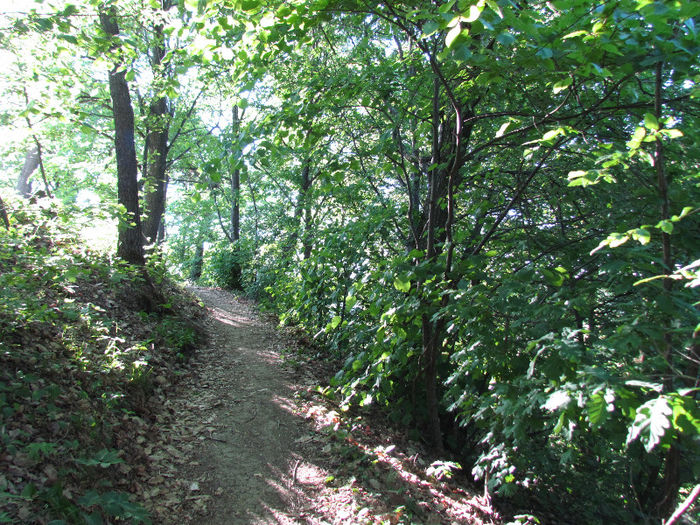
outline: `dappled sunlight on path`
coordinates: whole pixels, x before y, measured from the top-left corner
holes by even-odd
[[[219,525],[251,524],[442,523],[498,523],[490,507],[476,497],[425,480],[425,463],[417,461],[418,452],[400,452],[385,435],[374,434],[366,424],[351,423],[340,415],[315,390],[316,379],[310,366],[293,370],[285,364],[281,356],[293,342],[273,326],[261,320],[251,307],[222,290],[195,288],[194,292],[203,300],[210,314],[207,323],[210,342],[193,360],[191,374],[184,379],[179,399],[173,399],[171,405],[178,424],[164,430],[175,443],[186,444],[184,453],[179,456],[176,476],[181,480],[187,512],[171,522]]]

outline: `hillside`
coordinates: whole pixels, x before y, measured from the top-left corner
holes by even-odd
[[[29,206],[19,201],[8,203],[10,229],[0,231],[0,412],[0,522],[45,523],[50,519],[61,519],[68,523],[99,523],[117,518],[136,522],[147,517],[140,497],[133,489],[148,475],[143,443],[158,432],[157,425],[168,391],[186,369],[188,359],[201,340],[198,323],[204,314],[196,300],[167,281],[157,268],[149,268],[148,275],[91,250],[77,240],[64,220],[67,211],[46,202]]]

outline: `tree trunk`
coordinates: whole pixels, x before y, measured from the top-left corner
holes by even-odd
[[[143,245],[139,208],[137,177],[138,166],[136,158],[134,128],[134,115],[124,69],[117,64],[109,75],[109,86],[115,130],[115,145],[117,165],[117,187],[118,201],[126,210],[127,216],[120,225],[118,239],[117,256],[132,264],[144,264]],[[110,7],[107,12],[101,9],[99,15],[102,28],[109,36],[116,37],[119,33],[119,29],[114,8]],[[118,44],[114,44],[113,50],[117,49]]]
[[[25,198],[29,197],[31,193],[31,183],[29,179],[32,173],[38,168],[40,159],[38,148],[35,146],[26,151],[24,163],[17,182],[16,188],[17,192]]]
[[[302,236],[303,258],[305,260],[310,259],[313,247],[312,232],[312,215],[310,193],[311,187],[313,182],[310,176],[310,170],[311,160],[307,157],[302,170],[302,177],[300,191],[300,206],[303,213],[303,232]]]
[[[10,226],[9,220],[4,202],[1,197],[0,199],[0,220],[2,220],[3,225],[9,230]]]
[[[240,238],[240,170],[237,166],[231,173],[231,189],[232,195],[231,220],[232,242],[237,242]],[[233,121],[233,130],[235,135],[238,135],[240,128],[240,118],[238,108],[238,106],[234,105],[232,113]]]
[[[167,175],[168,135],[169,126],[168,121],[167,100],[161,97],[150,105],[149,116],[153,118],[155,128],[150,131],[147,137],[148,161],[147,174],[144,186],[144,212],[143,233],[147,243],[152,244],[157,241],[158,233],[165,209],[168,179]]]
[[[666,454],[663,481],[663,489],[657,507],[658,512],[661,517],[669,516],[673,512],[680,486],[680,446],[676,437],[672,442]],[[657,138],[655,146],[654,164],[660,201],[660,218],[667,221],[670,217],[670,205],[668,191],[668,181],[665,169],[664,147],[661,139]],[[673,382],[674,358],[672,348],[671,319],[666,319],[665,324],[669,325],[664,335],[664,347],[662,351],[662,357],[667,364],[668,374],[664,382],[665,388],[670,392],[673,388]],[[662,113],[663,63],[658,61],[655,72],[655,114],[657,121],[661,122]],[[671,274],[674,269],[670,235],[662,231],[662,256],[666,274]],[[664,278],[663,283],[664,294],[670,296],[674,281],[670,278]]]
[[[165,211],[168,179],[167,174],[167,158],[169,151],[169,146],[168,142],[170,122],[167,98],[163,96],[153,100],[149,106],[149,131],[146,138],[145,180],[143,233],[147,243],[152,244],[157,242],[161,222]],[[157,79],[163,80],[165,76],[162,62],[166,52],[163,25],[156,25],[154,29],[155,43],[152,48],[152,68]],[[169,2],[165,2],[164,9],[169,9]]]
[[[201,240],[196,247],[194,259],[191,267],[190,276],[190,281],[196,281],[200,278],[202,274],[203,258],[204,250],[204,244]]]
[[[166,238],[165,218],[163,217],[160,222],[156,241],[157,244],[162,244]]]

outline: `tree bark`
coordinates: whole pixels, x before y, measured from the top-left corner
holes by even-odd
[[[680,486],[680,453],[679,436],[673,440],[666,454],[664,467],[663,486],[660,500],[657,504],[658,514],[663,517],[669,516],[673,512]],[[662,220],[668,220],[670,216],[670,207],[668,191],[668,181],[665,170],[664,146],[660,138],[657,138],[655,146],[654,164],[660,201],[660,214]],[[666,389],[670,391],[673,387],[672,372],[674,368],[670,325],[664,334],[664,347],[662,351],[662,357],[667,362],[668,374],[664,382]],[[661,122],[662,112],[663,63],[658,61],[655,72],[655,114],[657,121]],[[662,231],[662,255],[666,274],[672,274],[674,265],[671,249],[670,235]],[[673,287],[673,279],[665,278],[663,282],[664,294],[670,295]],[[665,319],[666,324],[670,324],[672,319]]]
[[[313,247],[312,232],[312,214],[310,194],[311,187],[313,182],[310,173],[311,160],[307,157],[302,170],[302,174],[300,192],[300,206],[303,211],[303,234],[302,238],[303,258],[305,261],[311,257]]]
[[[126,73],[122,65],[117,64],[109,75],[109,86],[115,130],[115,146],[117,165],[117,185],[118,201],[125,209],[127,215],[119,229],[117,256],[132,264],[144,265],[143,243],[139,207],[137,176],[138,167],[136,158],[134,128],[134,115],[127,82],[125,77]],[[99,13],[102,29],[111,37],[119,36],[119,29],[114,8],[110,7],[105,11],[103,6]],[[115,51],[118,47],[118,43],[111,48]]]
[[[10,226],[9,220],[4,202],[0,196],[0,219],[5,227],[5,228],[9,230]]]
[[[147,243],[152,244],[157,241],[158,234],[165,210],[166,204],[168,178],[167,173],[167,157],[169,149],[168,140],[169,121],[166,98],[162,97],[150,104],[149,116],[153,118],[155,128],[150,131],[147,137],[148,163],[144,188],[144,210],[143,233]]]
[[[189,276],[191,281],[197,281],[201,277],[202,273],[203,260],[204,248],[204,244],[201,240],[197,245],[195,251],[194,259],[191,267],[190,276]]]
[[[31,183],[29,179],[32,174],[39,166],[39,150],[35,145],[26,152],[23,166],[17,181],[16,191],[25,198],[28,198],[31,194]]]
[[[166,204],[168,179],[167,172],[167,158],[170,146],[168,142],[170,123],[167,97],[161,96],[152,101],[149,106],[149,131],[146,138],[145,179],[143,234],[148,244],[158,243],[158,234],[165,210]],[[162,61],[166,53],[165,41],[163,33],[163,24],[154,26],[154,35],[155,43],[152,47],[152,66],[156,79],[164,79],[163,65]],[[169,6],[169,1],[162,7],[167,10]]]
[[[231,205],[231,229],[232,233],[231,237],[233,243],[239,241],[240,237],[240,169],[237,167],[232,170],[231,177],[232,207]],[[240,118],[237,104],[236,106],[234,104],[232,112],[233,122],[232,120],[234,134],[237,136],[239,134],[240,126]]]

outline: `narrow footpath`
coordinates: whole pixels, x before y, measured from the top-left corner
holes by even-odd
[[[283,359],[283,355],[295,355],[293,339],[259,316],[251,306],[225,291],[205,288],[191,288],[207,307],[206,328],[210,339],[207,347],[198,351],[175,395],[167,399],[152,457],[150,486],[158,486],[152,495],[152,511],[155,523],[183,523],[221,525],[250,524],[445,523],[500,523],[487,500],[426,476],[427,465],[421,447],[357,419],[342,416],[314,390],[320,379],[299,359]]]

